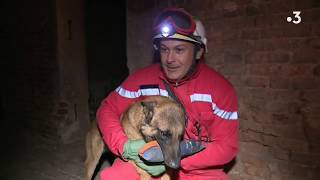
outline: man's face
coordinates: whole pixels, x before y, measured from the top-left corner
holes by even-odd
[[[160,54],[162,67],[168,79],[173,80],[179,80],[183,78],[188,72],[193,62],[194,58],[194,53],[195,49],[193,44],[185,41],[173,40],[168,39],[170,40],[162,40],[160,43]]]

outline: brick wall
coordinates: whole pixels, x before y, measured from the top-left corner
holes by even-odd
[[[58,78],[59,82],[58,97],[56,101],[55,112],[53,115],[53,119],[58,122],[58,135],[63,143],[69,143],[78,139],[82,140],[85,136],[89,124],[88,95],[88,83],[86,58],[84,21],[85,21],[84,7],[85,1],[69,0],[70,1],[59,0],[55,0],[56,6],[55,12],[57,29],[56,27],[56,31],[57,51],[56,51],[59,70],[59,76]]]
[[[229,173],[231,179],[320,179],[320,120],[320,69],[319,59],[320,51],[320,3],[316,0],[299,1],[295,0],[277,0],[273,1],[259,0],[236,0],[232,1],[214,0],[201,0],[150,1],[143,3],[137,0],[128,3],[128,63],[131,71],[151,62],[152,55],[151,51],[150,30],[152,23],[152,18],[159,8],[170,6],[178,6],[183,7],[202,20],[207,31],[209,53],[207,55],[207,63],[216,69],[229,79],[236,88],[239,96],[241,132],[240,147],[240,152],[235,165]],[[288,16],[294,17],[292,11],[301,11],[302,23],[296,24],[286,22]]]

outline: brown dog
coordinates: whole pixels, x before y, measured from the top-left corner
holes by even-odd
[[[101,136],[97,126],[96,121],[92,121],[91,126],[86,136],[86,156],[84,172],[84,180],[91,180],[97,165],[102,154],[104,149],[104,143]]]
[[[158,96],[151,96],[139,102],[132,104],[122,116],[121,119],[121,123],[124,131],[130,140],[134,140],[143,139],[147,141],[156,140],[160,146],[163,153],[164,161],[165,165],[174,169],[179,168],[180,164],[180,148],[179,143],[184,133],[185,125],[185,115],[181,106],[174,101],[166,97]],[[91,147],[96,143],[100,144],[102,141],[99,133],[90,133],[89,131],[86,141],[92,142],[94,143],[86,143],[87,147],[86,173],[86,180],[90,179],[102,153],[103,147]],[[141,179],[151,179],[151,177],[148,173],[136,166],[134,162],[131,163],[136,167]],[[161,177],[163,179],[171,179],[167,173]],[[93,140],[98,137],[96,136],[99,135],[100,140]],[[92,131],[97,131],[94,127],[94,125]],[[94,134],[94,137],[90,136]]]

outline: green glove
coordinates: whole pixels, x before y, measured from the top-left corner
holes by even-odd
[[[141,161],[139,157],[138,158],[134,160],[136,165],[142,169],[143,169],[151,175],[153,176],[157,176],[161,174],[166,171],[166,169],[164,165],[147,165]]]
[[[129,140],[125,143],[124,148],[124,150],[122,156],[126,159],[130,159],[134,161],[137,166],[143,169],[151,175],[153,176],[157,176],[161,174],[166,170],[164,165],[147,165],[141,161],[141,160],[138,154],[139,154],[139,150],[147,143],[143,140]]]
[[[143,140],[129,140],[125,143],[124,148],[124,150],[122,156],[124,157],[122,158],[134,160],[136,159],[139,159],[139,150],[147,143]]]

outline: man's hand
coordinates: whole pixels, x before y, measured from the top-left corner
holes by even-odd
[[[137,166],[149,173],[149,174],[153,176],[157,176],[161,174],[166,170],[164,165],[146,165],[140,158],[138,154],[139,154],[139,150],[147,143],[143,140],[129,140],[125,143],[124,147],[124,151],[122,155],[124,157],[122,158],[133,160]]]
[[[125,143],[124,147],[124,151],[122,155],[124,157],[122,158],[134,160],[138,158],[139,160],[139,150],[147,143],[143,140],[129,140]]]

